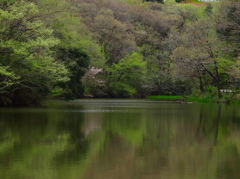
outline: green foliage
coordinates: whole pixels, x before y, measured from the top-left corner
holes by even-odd
[[[39,103],[37,102],[52,86],[52,84],[59,82],[64,82],[68,80],[68,72],[62,63],[54,59],[52,53],[51,48],[58,44],[59,40],[53,37],[53,33],[52,29],[47,28],[42,21],[38,19],[38,9],[35,4],[23,1],[17,1],[12,4],[5,4],[1,2],[2,9],[0,11],[0,22],[4,25],[0,27],[1,49],[0,53],[1,65],[1,73],[6,82],[12,79],[11,85],[1,83],[1,89],[6,89],[0,93],[1,104],[22,103],[20,104],[29,103]],[[25,98],[25,93],[28,98]],[[11,98],[14,96],[15,99]]]
[[[218,91],[217,93],[217,88],[214,86],[207,86],[206,89],[207,94],[208,92],[209,97],[213,97],[211,98],[217,97]]]
[[[218,96],[218,92],[216,87],[214,86],[207,86],[206,89],[205,93],[201,93],[198,89],[194,89],[192,93],[192,94],[187,97],[187,101],[191,102],[208,103],[215,103],[213,102],[222,103],[232,103],[232,101],[236,101],[237,102],[239,100],[234,100],[238,98],[236,94],[238,93],[234,92],[235,90],[230,91],[232,92],[222,92],[222,96],[219,100]]]
[[[233,1],[222,1],[217,7],[215,11],[216,11],[217,18],[218,18],[220,22],[221,23],[217,24],[217,31],[220,37],[221,38],[225,40],[230,44],[232,44],[231,48],[235,49],[239,51],[240,47],[239,44],[240,40],[239,36],[240,32],[239,33],[240,23],[240,15],[239,10],[240,6],[239,2]]]
[[[179,100],[184,99],[183,96],[149,96],[146,98],[151,99],[156,99],[169,100]]]
[[[207,97],[188,97],[187,100],[187,102],[191,102],[204,103],[211,103],[215,102],[213,98]]]
[[[208,85],[215,86],[217,94],[212,94],[212,92],[208,91],[210,96],[218,95],[216,98],[222,98],[221,89],[224,87],[229,86],[229,81],[233,78],[237,77],[240,71],[236,69],[235,72],[236,60],[232,52],[232,48],[218,37],[214,23],[214,16],[209,14],[209,17],[205,16],[200,16],[199,20],[198,18],[186,23],[182,31],[179,31],[179,36],[176,35],[173,37],[178,39],[176,45],[176,47],[172,54],[172,58],[174,62],[174,72],[176,77],[193,79],[198,81],[198,86],[202,93],[204,93]],[[233,76],[233,70],[235,74]]]
[[[68,82],[64,83],[61,84],[65,91],[63,94],[64,97],[68,99],[73,99],[83,97],[84,92],[83,85],[81,81],[81,79],[84,75],[86,70],[89,66],[90,62],[89,58],[85,52],[80,51],[80,49],[68,47],[69,48],[58,48],[58,58],[62,60],[66,65],[70,73],[70,79]]]
[[[128,97],[130,97],[137,92],[137,88],[141,87],[141,83],[144,73],[146,62],[143,61],[143,57],[138,53],[135,52],[122,59],[121,60],[118,64],[113,64],[112,67],[108,68],[107,71],[108,73],[109,87],[113,96]]]
[[[198,88],[201,94],[209,93],[208,96],[215,96],[206,88],[211,85],[217,88],[218,100],[230,98],[221,94],[220,89],[238,88],[237,83],[240,79],[239,44],[239,3],[232,1],[225,1],[218,3],[210,3],[205,6],[188,3],[177,3],[168,1],[163,5],[161,1],[123,0],[83,0],[79,1],[69,0],[20,0],[1,0],[0,5],[0,56],[0,105],[22,104],[38,104],[47,94],[71,99],[85,97],[83,95],[105,97],[123,97],[157,95],[188,95],[191,89]],[[102,72],[98,74],[92,73],[90,69],[98,69]]]
[[[53,28],[54,32],[54,36],[60,40],[57,46],[55,46],[54,50],[56,53],[55,57],[63,62],[70,73],[70,81],[63,83],[58,84],[64,89],[62,93],[61,97],[68,99],[73,99],[83,97],[84,93],[84,87],[81,80],[90,65],[95,66],[102,67],[104,63],[104,58],[99,45],[93,40],[91,32],[87,28],[80,20],[80,19],[77,15],[77,11],[69,2],[65,1],[58,1],[60,2],[52,1],[40,1],[39,6],[43,9],[41,13],[54,14],[50,22],[46,21]],[[51,12],[45,12],[45,7],[49,7],[46,9],[51,9]]]
[[[240,100],[238,99],[236,100],[230,100],[230,102],[228,103],[233,104],[238,104],[239,105],[240,104]]]
[[[114,15],[113,11],[109,9],[101,9],[95,18],[94,23],[92,26],[96,34],[95,35],[98,40],[100,43],[105,54],[106,62],[107,65],[110,66],[114,63],[118,63],[120,59],[124,57],[136,49],[136,45],[135,43],[133,34],[125,24],[115,18]]]
[[[57,87],[51,90],[51,96],[55,97],[59,96],[63,94],[63,89],[59,87]]]
[[[82,53],[83,54],[87,55],[91,60],[91,65],[99,67],[102,67],[104,63],[104,59],[103,55],[101,51],[101,48],[93,38],[93,35],[81,21],[74,11],[74,9],[70,8],[69,10],[61,11],[63,12],[58,12],[51,25],[54,30],[54,35],[61,40],[59,45],[58,43],[59,48],[66,49],[76,49]]]

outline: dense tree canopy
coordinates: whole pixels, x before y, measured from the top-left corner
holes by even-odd
[[[224,0],[218,3],[197,4],[168,2],[162,5],[162,1],[104,0],[0,0],[0,104],[5,105],[36,105],[46,97],[52,96],[71,99],[87,96],[102,97],[121,97],[144,96],[154,94],[178,94],[183,95],[190,94],[192,89],[197,90],[201,93],[206,93],[209,88],[216,88],[218,98],[222,98],[221,89],[226,88],[237,89],[239,82],[240,21],[239,16],[240,5],[238,1]]]
[[[68,80],[68,71],[62,63],[53,57],[53,53],[52,48],[59,43],[58,39],[54,38],[52,29],[46,27],[42,21],[38,18],[39,12],[37,6],[33,3],[22,1],[2,1],[1,4],[0,16],[1,26],[0,32],[1,40],[0,52],[1,78],[1,95],[0,97],[1,103],[7,104],[14,103],[32,103],[36,102],[38,98],[41,98],[41,95],[47,94],[52,84],[62,81],[63,82]]]

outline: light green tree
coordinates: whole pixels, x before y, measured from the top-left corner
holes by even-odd
[[[115,64],[112,65],[112,67],[107,69],[108,77],[108,85],[110,89],[110,90],[113,94],[113,96],[129,97],[136,93],[139,88],[141,87],[141,83],[143,80],[145,72],[146,62],[143,61],[143,57],[139,53],[133,52],[133,53],[126,57],[122,59],[119,63]]]
[[[0,4],[1,7],[0,12],[0,41],[1,39],[0,48],[0,63],[1,67],[0,76],[6,82],[1,82],[0,103],[5,105],[16,104],[36,104],[49,92],[53,85],[55,83],[68,80],[68,72],[62,63],[54,58],[52,48],[59,43],[59,40],[53,37],[53,30],[46,27],[44,23],[39,18],[39,12],[37,6],[33,3],[20,0],[22,1],[11,1],[11,4],[7,1],[1,1]]]

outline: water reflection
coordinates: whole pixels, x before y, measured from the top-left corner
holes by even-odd
[[[40,108],[0,109],[0,178],[6,179],[10,178],[65,179],[103,179],[107,178],[142,179],[162,178],[167,179],[237,179],[240,175],[240,114],[238,106],[222,105],[178,104],[171,102],[163,102],[151,100],[80,100],[72,102],[50,105]]]

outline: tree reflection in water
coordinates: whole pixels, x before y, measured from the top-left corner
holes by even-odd
[[[142,179],[160,178],[171,179],[208,179],[215,179],[240,178],[240,160],[239,156],[240,148],[240,114],[238,107],[227,105],[212,105],[163,103],[152,101],[133,101],[114,103],[97,100],[89,101],[85,100],[84,103],[68,103],[62,106],[48,108],[10,109],[0,109],[0,178],[40,178],[49,179],[66,178],[73,179],[77,178],[90,179],[117,178],[131,179],[135,178]]]

